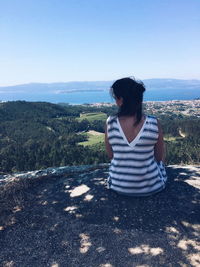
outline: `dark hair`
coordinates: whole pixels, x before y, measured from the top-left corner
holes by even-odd
[[[123,99],[123,103],[119,108],[117,115],[120,117],[121,116],[127,116],[136,115],[136,125],[139,123],[142,117],[142,108],[143,94],[145,90],[144,84],[140,81],[137,81],[133,78],[132,78],[126,77],[128,78],[123,78],[115,81],[111,87],[110,92],[111,90],[111,95],[116,99],[124,98]]]

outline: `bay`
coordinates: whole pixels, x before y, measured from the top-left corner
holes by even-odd
[[[14,101],[21,100],[37,102],[41,101],[53,103],[66,103],[73,104],[108,103],[112,103],[114,102],[108,91],[104,90],[105,91],[92,91],[74,92],[62,94],[48,93],[49,94],[37,93],[38,94],[30,93],[29,94],[23,93],[0,93],[0,101]],[[144,97],[144,101],[158,101],[181,100],[191,100],[195,99],[200,98],[200,89],[196,88],[197,89],[174,89],[168,90],[164,89],[160,90],[150,90],[145,92]]]

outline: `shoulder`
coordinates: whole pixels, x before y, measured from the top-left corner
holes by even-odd
[[[156,116],[150,115],[146,115],[146,116],[148,123],[149,123],[153,124],[158,125],[158,120]]]
[[[147,121],[150,128],[152,128],[157,129],[158,133],[162,133],[162,127],[160,122],[156,116],[148,115],[147,117]]]
[[[111,124],[117,120],[117,116],[109,116],[106,121],[106,124],[109,125]]]
[[[157,120],[157,117],[152,115],[146,115],[146,117],[153,120]]]

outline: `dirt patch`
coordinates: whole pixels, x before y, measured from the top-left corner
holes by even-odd
[[[99,132],[92,130],[88,131],[89,134],[100,136],[105,134],[100,132]]]

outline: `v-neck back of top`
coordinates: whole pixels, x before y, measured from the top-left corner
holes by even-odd
[[[142,133],[144,128],[147,121],[147,116],[145,116],[145,119],[141,128],[138,133],[135,137],[131,142],[129,142],[123,130],[119,121],[119,119],[117,116],[117,123],[120,133],[124,140],[128,145],[132,147],[136,144],[140,137]]]

